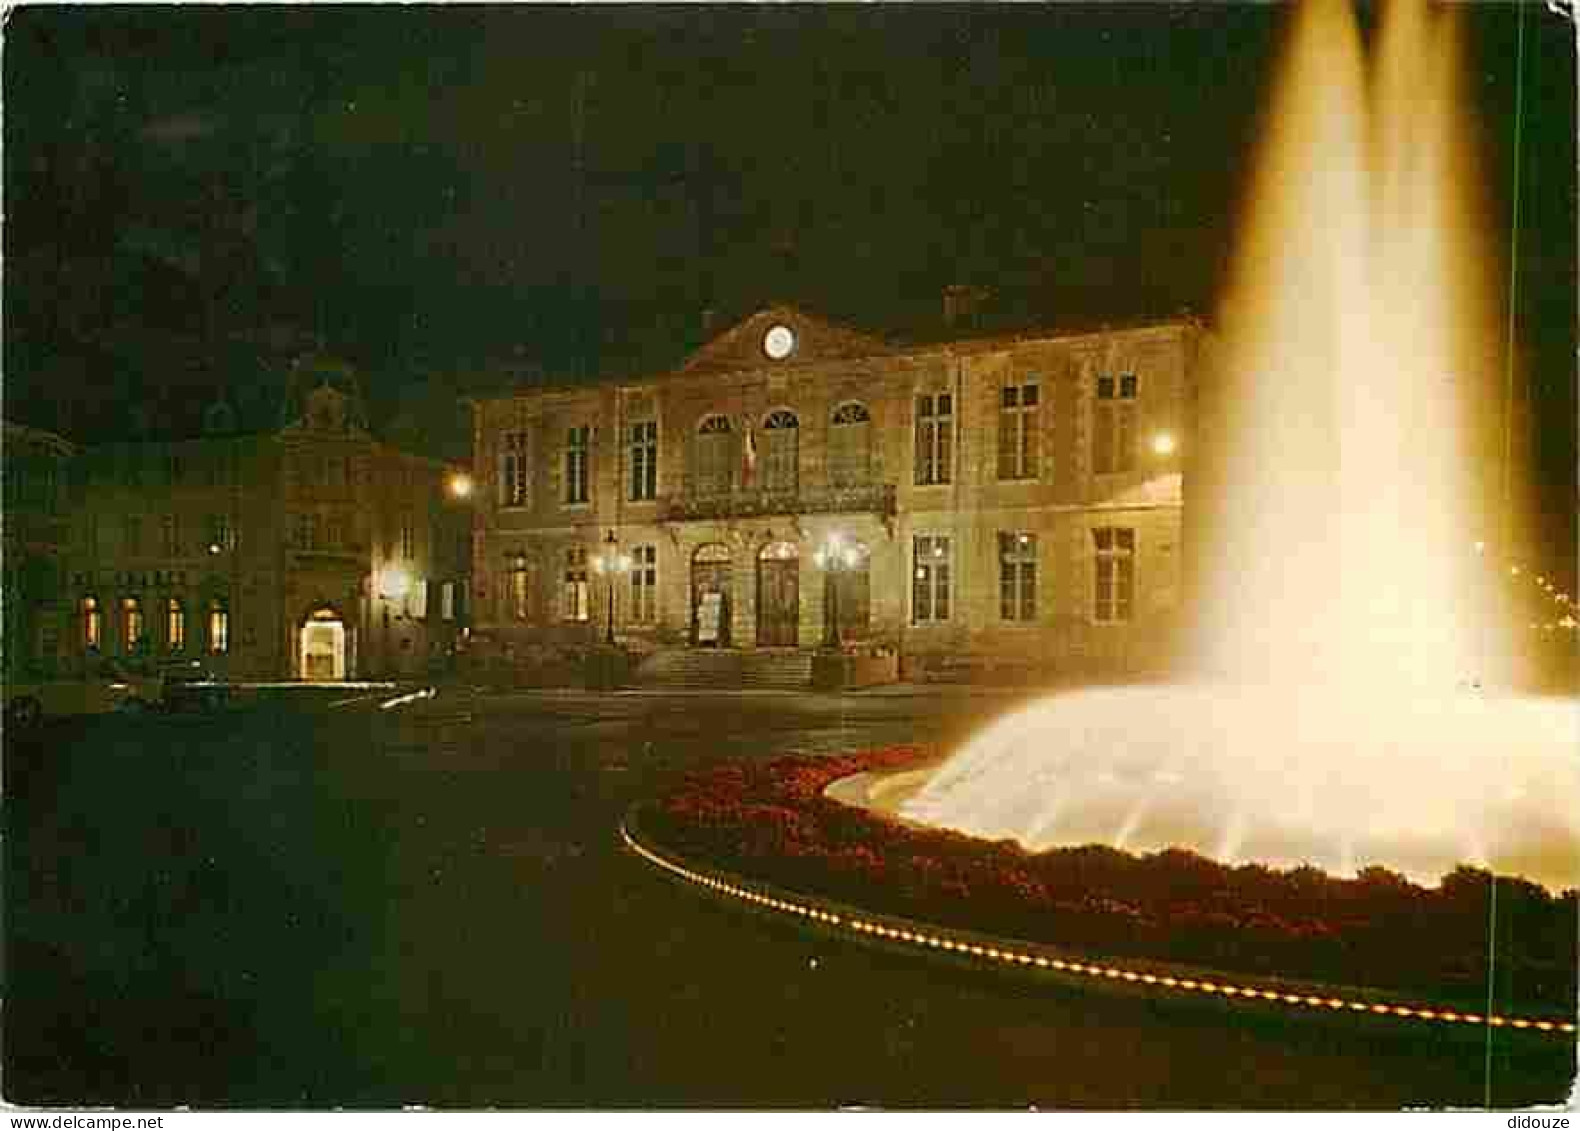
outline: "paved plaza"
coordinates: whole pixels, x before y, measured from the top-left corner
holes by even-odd
[[[617,826],[628,805],[719,759],[842,750],[892,742],[954,743],[1025,696],[996,690],[899,688],[864,694],[552,692],[481,696],[451,691],[381,711],[378,699],[281,691],[214,716],[111,717],[7,736],[6,1098],[16,1103],[637,1108],[709,1107],[1378,1108],[1480,1104],[1485,1093],[1481,1039],[1254,1016],[1228,1009],[1031,985],[829,940],[725,906],[670,882],[621,847]],[[1495,1105],[1559,1099],[1574,1075],[1572,1042],[1497,1044],[1492,1059]]]

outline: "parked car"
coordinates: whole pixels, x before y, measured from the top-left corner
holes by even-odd
[[[159,692],[157,701],[168,711],[207,711],[222,708],[229,701],[229,687],[198,660],[168,662],[157,670]]]
[[[157,686],[148,678],[131,672],[113,660],[105,659],[91,666],[79,676],[22,677],[5,681],[3,711],[6,724],[20,728],[32,727],[46,718],[101,714],[117,711],[135,712],[153,706],[158,696]]]

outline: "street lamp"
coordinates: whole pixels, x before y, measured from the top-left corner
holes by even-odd
[[[1173,454],[1177,445],[1175,438],[1171,433],[1164,431],[1155,435],[1152,441],[1153,452],[1159,456],[1167,456]]]
[[[474,487],[474,481],[470,475],[462,471],[456,471],[449,476],[448,483],[448,490],[452,497],[459,499],[466,499],[471,495]]]
[[[605,544],[608,548],[604,554],[594,558],[596,572],[609,575],[608,592],[608,612],[606,642],[612,648],[615,644],[615,590],[618,583],[617,579],[630,570],[632,563],[630,555],[618,553],[616,533],[611,529],[606,536]]]
[[[837,531],[829,535],[824,545],[814,552],[814,561],[817,567],[826,571],[828,579],[826,590],[828,597],[826,647],[837,650],[842,646],[838,601],[839,589],[838,576],[840,572],[854,569],[861,557],[858,546],[847,544]]]

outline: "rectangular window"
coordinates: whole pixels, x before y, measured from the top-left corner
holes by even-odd
[[[294,519],[293,543],[298,550],[308,551],[315,550],[317,546],[318,523],[316,515],[304,512],[295,514]]]
[[[1037,539],[1035,534],[1024,532],[1000,532],[998,536],[1000,585],[1000,615],[1002,620],[1025,622],[1035,621],[1037,613]]]
[[[835,409],[831,416],[827,453],[830,484],[836,488],[863,485],[870,481],[870,444],[871,416],[866,406],[858,402],[848,402]]]
[[[179,557],[182,552],[180,524],[178,515],[168,514],[163,516],[161,521],[162,547],[163,554],[168,557]]]
[[[184,606],[179,599],[171,598],[167,600],[166,640],[168,648],[172,653],[184,650],[186,643],[186,623]]]
[[[630,500],[635,501],[654,500],[656,496],[658,426],[655,421],[642,421],[630,425]]]
[[[589,498],[589,482],[590,426],[584,425],[568,429],[565,454],[565,504],[585,504]]]
[[[140,600],[136,598],[125,598],[122,603],[123,607],[123,651],[128,654],[138,651],[143,645],[145,633],[143,613]]]
[[[217,603],[210,606],[208,617],[208,635],[209,651],[214,654],[223,654],[229,651],[229,615],[227,609]]]
[[[1122,374],[1117,379],[1112,375],[1098,375],[1093,423],[1093,471],[1097,474],[1125,473],[1135,469],[1135,442],[1138,408],[1138,377],[1134,374]]]
[[[172,452],[168,457],[168,481],[171,486],[180,485],[184,478],[184,465],[182,456]]]
[[[950,617],[950,539],[945,536],[917,536],[913,543],[913,624],[945,622]]]
[[[441,586],[441,619],[445,621],[453,621],[455,617],[455,583],[451,581],[444,581]]]
[[[918,485],[945,484],[951,481],[953,435],[952,395],[947,393],[919,395],[916,399],[915,467],[915,481]]]
[[[504,507],[522,507],[527,505],[528,493],[527,433],[523,430],[504,432],[501,443],[499,486],[499,506]]]
[[[1002,386],[999,416],[998,451],[998,479],[1003,480],[1037,478],[1039,386],[1033,382]]]
[[[588,621],[590,614],[590,608],[587,565],[587,550],[583,547],[572,547],[566,550],[563,592],[563,615],[566,620],[577,621]]]
[[[1134,587],[1135,533],[1134,528],[1100,527],[1092,530],[1095,559],[1094,619],[1099,623],[1125,623],[1132,619]]]
[[[418,578],[411,583],[406,596],[406,615],[418,619],[425,619],[427,615],[428,601],[428,581],[424,578]]]
[[[208,516],[207,523],[207,530],[208,536],[207,547],[211,553],[218,553],[231,549],[233,536],[229,516],[224,514],[213,514]]]
[[[633,623],[642,624],[656,623],[656,546],[635,546],[632,556],[631,591],[631,603],[630,616]]]
[[[140,555],[142,551],[142,521],[141,516],[131,515],[124,518],[124,532],[125,552],[130,555]]]
[[[97,651],[103,646],[103,614],[96,598],[90,596],[83,599],[82,608],[85,646],[90,650]]]
[[[524,561],[518,561],[510,571],[508,590],[509,611],[511,619],[522,622],[527,621],[529,614],[529,582],[528,571]]]
[[[403,560],[410,561],[414,560],[416,556],[414,521],[410,515],[403,515],[400,520],[399,537],[399,555]]]

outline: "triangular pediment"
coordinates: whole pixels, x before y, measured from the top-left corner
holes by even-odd
[[[835,323],[786,304],[772,304],[743,319],[696,350],[680,367],[681,373],[722,372],[796,366],[877,356],[893,352],[882,339]]]

